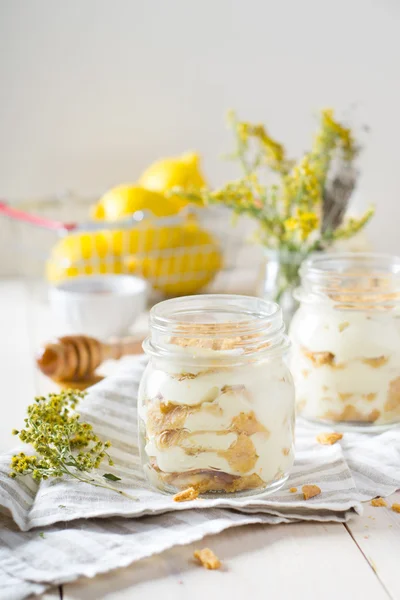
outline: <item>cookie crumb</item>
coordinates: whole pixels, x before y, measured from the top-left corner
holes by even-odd
[[[199,494],[198,489],[197,491],[194,487],[190,487],[176,494],[172,499],[176,502],[184,502],[193,500],[197,498]]]
[[[320,494],[321,490],[318,486],[314,485],[306,485],[302,486],[302,489],[304,500],[307,500],[311,498]]]
[[[205,548],[201,550],[196,550],[194,553],[194,558],[198,560],[202,566],[207,569],[214,570],[221,568],[221,563],[217,556],[213,552],[210,548]]]
[[[325,445],[332,445],[343,438],[343,434],[339,433],[331,432],[333,433],[322,433],[318,435],[316,439],[317,439],[318,443]]]
[[[400,513],[400,503],[394,503],[393,505],[392,503],[391,509],[395,512]]]
[[[370,501],[371,506],[378,507],[386,507],[387,505],[387,503],[383,498],[379,497],[374,499]]]
[[[379,368],[385,365],[386,365],[389,360],[389,358],[385,356],[379,356],[381,357],[367,358],[362,358],[361,361],[365,364],[369,365],[373,368]]]
[[[289,490],[290,493],[296,493],[298,489],[299,488],[294,487],[291,487]]]

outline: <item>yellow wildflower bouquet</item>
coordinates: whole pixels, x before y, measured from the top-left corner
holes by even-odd
[[[244,172],[244,176],[215,190],[204,189],[192,189],[188,192],[174,190],[194,202],[205,204],[219,204],[229,207],[237,214],[246,214],[256,219],[259,224],[257,235],[260,242],[269,248],[298,252],[305,255],[312,251],[326,248],[336,240],[350,238],[363,228],[375,212],[370,208],[360,219],[343,220],[350,196],[355,186],[357,174],[354,164],[358,149],[350,129],[335,120],[332,109],[325,109],[320,112],[320,126],[311,148],[297,163],[287,158],[284,146],[272,138],[263,125],[239,121],[233,112],[229,113],[229,123],[235,135],[236,148],[231,157],[238,159]],[[263,170],[277,174],[277,181],[269,184],[263,182]]]
[[[371,208],[359,219],[351,218],[345,219],[346,210],[357,179],[355,163],[359,150],[351,130],[336,120],[332,109],[325,109],[320,112],[318,129],[310,150],[297,162],[288,158],[284,146],[271,137],[263,125],[240,121],[233,112],[229,113],[228,120],[235,137],[235,151],[230,157],[239,161],[243,171],[242,177],[214,190],[209,189],[173,190],[188,200],[206,205],[217,204],[231,208],[236,215],[247,215],[256,220],[259,226],[256,233],[257,240],[268,249],[297,259],[286,261],[284,277],[274,300],[279,301],[286,285],[297,285],[299,263],[310,253],[327,248],[337,240],[350,238],[362,229],[370,219],[375,211]]]

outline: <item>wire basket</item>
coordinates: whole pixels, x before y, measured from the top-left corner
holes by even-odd
[[[159,296],[175,296],[207,291],[252,293],[257,272],[257,257],[254,248],[245,243],[246,227],[232,227],[230,212],[223,208],[183,208],[179,214],[169,217],[157,217],[146,211],[140,211],[123,220],[114,222],[96,221],[86,221],[90,201],[69,194],[63,196],[9,205],[0,202],[0,212],[5,218],[0,220],[0,256],[8,274],[36,277],[46,275],[49,282],[56,283],[70,277],[103,273],[131,273],[145,277]],[[72,217],[74,222],[65,220]]]

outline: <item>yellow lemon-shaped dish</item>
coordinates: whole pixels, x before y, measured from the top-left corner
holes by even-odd
[[[123,257],[135,254],[149,253],[176,246],[182,237],[180,225],[163,225],[158,221],[148,219],[131,229],[125,229],[107,230],[90,233],[82,233],[72,234],[60,240],[52,250],[51,254],[46,266],[46,276],[49,281],[56,282],[67,278],[85,274],[90,275],[101,273],[122,273],[126,267],[122,261]]]
[[[55,261],[52,259],[48,260],[46,264],[46,277],[49,282],[54,283],[58,283],[66,279],[84,275],[113,274],[121,274],[126,270],[122,261],[120,260],[116,260],[112,258],[111,260],[101,259],[97,261],[81,261],[78,263],[68,265]]]
[[[161,291],[164,295],[173,296],[192,294],[197,292],[211,281],[223,265],[222,254],[218,244],[211,234],[201,229],[194,222],[183,226],[175,248],[169,248],[159,252],[154,252],[146,256],[130,256],[125,262],[129,271],[142,276],[149,280],[154,289]]]

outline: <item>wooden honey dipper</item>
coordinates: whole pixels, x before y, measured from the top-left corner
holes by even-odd
[[[96,368],[107,359],[118,359],[123,356],[140,353],[142,340],[131,338],[125,338],[107,343],[103,343],[96,339],[85,335],[72,335],[60,337],[44,346],[37,355],[36,362],[38,367],[42,373],[61,384],[83,388],[88,387],[102,378],[95,374]]]

